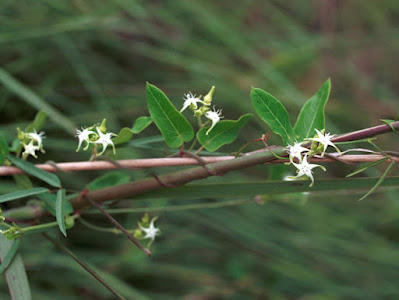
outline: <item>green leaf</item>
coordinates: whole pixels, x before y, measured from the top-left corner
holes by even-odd
[[[272,131],[277,134],[281,136],[285,145],[293,144],[295,139],[295,134],[293,129],[290,123],[288,112],[280,101],[270,94],[261,89],[257,88],[252,88],[251,93],[251,97],[252,103],[256,112],[261,119],[268,124]]]
[[[38,188],[35,188],[23,190],[13,192],[3,195],[0,196],[0,203],[4,203],[5,202],[22,198],[29,196],[35,195],[43,193],[50,191],[46,188],[36,187]]]
[[[185,142],[190,141],[194,136],[194,131],[191,125],[187,120],[172,104],[164,93],[154,85],[147,83],[146,88],[147,103],[150,114],[154,122],[162,134],[169,147],[176,148],[180,146]]]
[[[140,133],[141,132],[147,128],[153,121],[151,117],[146,116],[142,116],[138,118],[137,118],[134,123],[132,129],[133,133],[136,134]]]
[[[0,275],[4,274],[3,273],[11,263],[16,255],[19,248],[20,243],[20,239],[16,238],[18,239],[14,239],[11,246],[9,250],[2,261],[0,267]]]
[[[321,130],[325,128],[325,116],[324,112],[326,104],[328,100],[331,88],[331,83],[328,79],[317,92],[310,99],[306,101],[299,114],[294,128],[296,135],[297,140],[301,141],[306,138],[313,137],[315,133],[315,129]]]
[[[54,216],[56,216],[56,196],[55,194],[45,193],[43,194],[39,194],[38,197],[42,202],[43,206]],[[67,215],[73,213],[73,208],[71,204],[67,201],[65,201],[64,204],[65,205],[64,210],[66,214]]]
[[[87,185],[87,188],[91,191],[103,188],[117,185],[127,183],[130,181],[130,176],[127,174],[123,172],[117,171],[113,171],[115,172],[109,172],[106,174],[102,176],[97,178]]]
[[[3,165],[6,157],[9,153],[9,148],[7,143],[5,139],[1,136],[0,137],[0,165]]]
[[[125,127],[123,128],[122,128],[117,136],[113,139],[112,140],[114,144],[115,145],[116,145],[128,142],[133,136],[133,132],[130,128],[126,127]]]
[[[386,161],[388,158],[386,157],[379,160],[373,162],[367,163],[361,166],[355,171],[345,176],[348,177],[346,178],[351,177],[366,170],[367,169],[374,166]]]
[[[58,224],[60,230],[63,234],[66,238],[67,237],[65,221],[65,216],[68,214],[65,208],[66,208],[65,202],[66,204],[66,196],[65,198],[66,193],[65,189],[61,189],[57,191],[56,199],[56,203],[55,207],[56,215],[56,220]]]
[[[44,126],[47,116],[47,115],[45,111],[39,111],[36,115],[32,123],[27,126],[24,131],[27,132],[33,132],[35,129],[37,132]]]
[[[394,126],[391,124],[397,121],[393,120],[387,119],[380,119],[381,121],[390,126],[393,131],[396,132],[396,130]]]
[[[25,270],[25,268],[22,260],[20,254],[16,254],[16,255],[6,270],[5,275],[10,292],[11,299],[26,300],[31,300],[31,294],[29,284]],[[15,241],[7,240],[5,236],[0,235],[0,257],[3,262],[13,246],[14,246]]]
[[[7,155],[7,160],[8,158],[11,162],[11,163],[25,172],[47,183],[52,186],[57,187],[61,187],[61,183],[59,179],[56,175],[40,169],[38,168],[33,164],[16,157],[15,156]]]
[[[217,150],[222,146],[226,144],[232,143],[237,137],[239,131],[249,120],[252,116],[252,114],[245,114],[236,121],[228,120],[221,121],[217,123],[213,129],[206,135],[208,128],[203,128],[197,133],[197,137],[202,146],[204,146],[208,151],[212,152]]]

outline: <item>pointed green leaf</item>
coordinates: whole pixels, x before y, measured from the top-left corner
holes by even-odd
[[[4,165],[3,164],[5,160],[5,158],[9,153],[9,148],[7,143],[5,139],[1,136],[0,137],[0,165]]]
[[[26,300],[32,300],[29,284],[26,273],[24,265],[20,254],[17,254],[11,262],[11,263],[5,271],[5,276],[9,288],[11,299]],[[10,241],[4,236],[0,234],[0,257],[2,261],[4,261],[11,248],[14,246],[15,241]]]
[[[42,202],[43,206],[54,216],[56,216],[56,198],[57,198],[55,194],[45,193],[41,194],[39,194],[38,197]],[[71,204],[67,201],[65,201],[64,204],[64,210],[66,215],[73,213],[73,208]]]
[[[381,159],[373,162],[367,163],[361,166],[355,171],[345,176],[348,177],[346,178],[351,177],[366,170],[367,169],[374,166],[386,161],[387,159],[388,161],[388,157],[385,157]]]
[[[23,198],[29,196],[35,195],[43,193],[50,191],[46,188],[36,187],[38,188],[35,188],[23,190],[13,192],[3,195],[0,196],[0,203],[1,203],[18,199]]]
[[[55,207],[56,215],[56,219],[60,230],[63,234],[66,238],[67,237],[65,221],[65,217],[67,214],[66,207],[65,202],[66,204],[66,199],[65,195],[66,193],[65,189],[61,189],[57,191],[56,199],[56,203]]]
[[[136,134],[140,133],[141,132],[149,126],[153,121],[151,117],[146,116],[142,116],[138,118],[137,118],[134,123],[132,129],[133,133]]]
[[[133,136],[133,132],[130,128],[126,127],[125,127],[123,128],[122,128],[117,136],[113,139],[112,140],[114,144],[115,145],[116,145],[128,142]]]
[[[151,116],[154,122],[162,134],[169,147],[176,148],[180,146],[185,142],[190,141],[194,136],[194,131],[191,125],[187,120],[172,104],[164,93],[154,85],[147,83],[146,90],[147,105]]]
[[[25,172],[47,183],[52,186],[57,187],[61,187],[61,183],[59,179],[56,175],[43,170],[38,168],[33,164],[16,157],[15,156],[7,155],[7,159],[13,164]]]
[[[288,112],[280,101],[270,94],[261,89],[257,88],[252,88],[251,93],[251,97],[252,103],[256,112],[261,119],[268,124],[272,131],[277,134],[281,136],[285,145],[293,144],[295,138],[295,134],[293,129],[290,123]]]
[[[212,152],[217,150],[222,146],[226,144],[232,143],[237,137],[239,131],[249,120],[252,116],[252,114],[245,114],[236,121],[228,120],[221,121],[215,125],[215,127],[206,135],[208,128],[203,128],[197,133],[197,137],[202,146],[204,146],[208,151]]]
[[[44,126],[47,116],[46,112],[44,111],[39,111],[36,115],[32,123],[27,126],[24,131],[27,132],[33,132],[34,130],[38,131]]]
[[[3,273],[11,263],[16,255],[19,248],[20,243],[20,239],[16,238],[18,239],[14,239],[11,246],[9,250],[5,256],[4,259],[2,259],[0,267],[0,275],[3,274]]]
[[[325,116],[324,112],[326,104],[328,100],[331,88],[331,83],[328,79],[317,92],[310,99],[306,101],[299,114],[294,128],[296,135],[296,139],[301,142],[304,138],[313,137],[315,133],[315,128],[319,130],[325,129]]]

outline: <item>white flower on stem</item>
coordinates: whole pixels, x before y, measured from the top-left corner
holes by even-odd
[[[160,234],[160,229],[155,227],[154,225],[154,221],[157,219],[155,218],[153,219],[152,219],[148,228],[140,226],[140,230],[144,232],[145,234],[146,235],[142,238],[145,239],[151,239],[153,242],[155,238],[155,237]]]
[[[309,149],[302,146],[301,147],[302,143],[296,142],[295,142],[293,146],[289,145],[288,148],[289,158],[292,163],[293,161],[294,160],[292,159],[297,158],[300,163],[302,160],[302,153],[304,152],[306,153],[310,151]]]
[[[91,142],[89,137],[93,134],[97,134],[93,131],[86,128],[84,129],[82,126],[82,130],[80,130],[76,129],[76,136],[78,137],[79,141],[78,147],[76,151],[79,151],[81,146],[84,140],[87,144],[85,148],[83,149],[86,150],[87,150]]]
[[[305,155],[299,164],[292,162],[292,163],[297,169],[297,175],[288,177],[290,179],[296,179],[301,177],[305,175],[309,178],[310,178],[312,182],[311,181],[310,187],[313,186],[314,182],[313,173],[312,169],[318,167],[319,167],[325,171],[326,171],[325,167],[321,165],[313,164],[309,164],[307,160],[307,155]]]
[[[38,145],[34,145],[33,139],[28,143],[30,144],[23,144],[24,148],[24,152],[22,154],[24,158],[29,157],[27,156],[31,155],[36,158],[37,158],[37,156],[35,152],[36,151],[40,149]]]
[[[98,156],[103,154],[108,146],[109,145],[111,145],[113,147],[113,151],[114,155],[116,153],[115,148],[115,146],[112,140],[111,141],[111,136],[115,135],[114,133],[110,132],[105,134],[101,132],[101,131],[98,126],[97,129],[97,130],[99,137],[99,139],[93,143],[100,144],[102,144],[102,151],[96,155]]]
[[[37,146],[41,149],[43,148],[43,144],[42,141],[45,137],[46,138],[44,134],[46,133],[42,131],[39,134],[35,129],[33,133],[28,133],[27,135],[33,140],[37,142]]]
[[[205,113],[205,117],[211,120],[212,122],[212,123],[211,127],[207,130],[206,135],[210,134],[209,133],[220,120],[221,119],[223,118],[222,113],[222,109],[218,110],[215,109],[215,107],[212,108],[214,109],[213,111],[209,111]]]
[[[179,111],[182,112],[188,107],[192,108],[193,109],[197,109],[198,105],[196,104],[199,103],[205,104],[204,101],[201,100],[194,95],[190,92],[186,94],[185,94],[183,98],[185,100],[183,106],[183,108]]]
[[[324,147],[321,156],[323,157],[326,150],[328,146],[331,146],[335,148],[340,155],[341,153],[341,152],[338,148],[331,140],[334,136],[335,135],[330,135],[330,133],[326,133],[324,134],[322,133],[317,129],[314,130],[317,132],[318,137],[314,138],[308,138],[307,140],[315,141],[323,145]]]

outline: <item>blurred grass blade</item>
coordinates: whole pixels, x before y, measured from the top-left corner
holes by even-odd
[[[1,136],[0,137],[0,166],[4,164],[5,158],[9,153],[9,148],[7,143],[5,139]]]
[[[383,174],[377,182],[371,189],[370,191],[358,200],[359,201],[363,200],[364,199],[376,190],[384,181],[388,173],[392,167],[395,163],[395,162],[393,159],[392,161]]]
[[[173,105],[164,93],[154,85],[147,83],[146,88],[146,94],[148,109],[153,120],[156,125],[161,132],[168,146],[172,148],[176,148],[180,146],[185,142],[190,141],[194,136],[194,132],[192,126],[187,120]]]
[[[377,165],[389,159],[386,157],[379,160],[373,162],[367,163],[362,166],[357,170],[347,175],[346,174],[346,178],[351,177],[355,175],[364,171],[369,168]]]
[[[252,88],[250,95],[252,102],[254,108],[259,117],[270,127],[273,132],[281,136],[285,145],[293,144],[295,137],[294,129],[292,128],[287,110],[281,102],[273,96],[265,91],[261,89],[257,88]]]
[[[20,243],[20,239],[17,238],[12,241],[12,244],[8,252],[4,258],[5,259],[2,259],[0,267],[0,275],[4,274],[3,273],[11,263],[16,255],[19,248]]]
[[[22,260],[20,254],[17,254],[12,261],[5,272],[5,277],[10,291],[11,299],[16,300],[32,300],[29,284],[26,273],[24,265]],[[12,247],[14,242],[6,239],[6,237],[0,234],[0,257],[3,262]]]
[[[52,186],[57,187],[61,187],[61,183],[59,179],[56,175],[40,169],[38,168],[33,164],[11,155],[7,155],[7,160],[8,158],[11,162],[11,163],[25,172],[47,183]]]
[[[317,92],[310,99],[306,101],[299,114],[294,128],[296,137],[299,141],[312,136],[316,133],[314,129],[320,130],[325,129],[325,115],[324,110],[329,97],[331,88],[331,83],[328,79]]]
[[[42,110],[46,112],[51,120],[61,128],[63,128],[66,132],[70,134],[74,134],[76,126],[72,121],[50,105],[41,98],[34,92],[29,88],[17,80],[10,74],[0,67],[0,81],[4,86],[4,87],[13,92],[17,95],[24,101],[30,105],[38,110]]]
[[[60,230],[63,234],[66,238],[67,237],[65,221],[65,217],[67,214],[67,210],[66,212],[65,207],[66,196],[65,198],[66,193],[65,189],[61,189],[57,192],[55,209],[56,215],[56,219]]]
[[[47,192],[50,191],[46,188],[39,187],[35,188],[13,192],[3,195],[0,196],[0,203],[4,203],[5,202],[22,198],[29,196],[35,195]]]

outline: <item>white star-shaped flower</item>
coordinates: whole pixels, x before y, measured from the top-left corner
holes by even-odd
[[[190,107],[194,109],[197,109],[198,105],[196,104],[199,103],[205,104],[204,101],[201,100],[194,95],[190,92],[186,94],[185,94],[183,98],[185,100],[183,106],[183,107],[180,112],[182,112],[188,107]]]
[[[323,134],[317,129],[314,130],[317,132],[318,137],[316,138],[308,138],[307,140],[315,141],[320,143],[321,144],[325,146],[321,155],[323,157],[326,150],[328,146],[331,146],[335,148],[339,154],[341,154],[340,150],[338,148],[331,140],[334,136],[335,135],[330,135],[330,133],[327,133]]]
[[[28,143],[30,144],[23,144],[24,148],[24,152],[22,154],[25,158],[31,155],[36,158],[37,158],[37,156],[35,152],[36,151],[40,149],[39,146],[35,145],[34,146],[33,139]]]
[[[114,133],[110,132],[105,134],[101,132],[101,131],[98,126],[97,129],[97,130],[99,137],[99,139],[93,143],[100,144],[102,144],[102,151],[96,155],[98,156],[103,154],[108,146],[109,145],[111,145],[113,147],[113,151],[114,155],[116,153],[114,144],[112,140],[111,141],[111,136],[115,135]]]
[[[302,143],[296,142],[295,143],[293,146],[289,145],[288,148],[289,157],[291,162],[293,162],[293,158],[297,158],[300,163],[302,160],[302,153],[305,152],[307,152],[306,153],[310,151],[309,149],[302,146],[301,147]]]
[[[90,141],[89,136],[92,134],[96,134],[95,132],[86,128],[84,129],[82,126],[82,130],[80,130],[76,129],[76,136],[78,137],[79,141],[78,147],[76,151],[79,151],[83,141],[86,141],[87,144],[84,150],[87,150],[89,146]]]
[[[287,178],[292,179],[296,179],[305,175],[309,178],[310,178],[312,182],[311,181],[310,187],[313,186],[314,182],[313,173],[312,169],[318,167],[319,167],[325,171],[326,171],[325,167],[321,165],[313,164],[309,164],[307,160],[307,155],[305,155],[299,164],[292,162],[292,163],[297,169],[297,175],[295,176],[290,176]]]
[[[43,146],[42,141],[45,137],[46,138],[44,134],[46,133],[42,131],[39,134],[35,129],[33,133],[28,133],[28,136],[33,140],[37,142],[37,146],[40,148],[44,147]]]
[[[207,130],[206,135],[210,134],[209,133],[220,120],[221,119],[224,117],[220,115],[222,114],[222,109],[218,110],[215,109],[215,107],[212,109],[214,109],[213,111],[209,111],[205,113],[205,117],[211,120],[212,122],[212,123],[211,127]]]
[[[154,225],[154,221],[157,219],[155,218],[153,219],[152,219],[148,228],[147,228],[140,226],[140,230],[142,230],[145,234],[146,235],[142,238],[145,239],[152,239],[150,240],[154,241],[155,237],[160,234],[160,229],[155,227]]]

